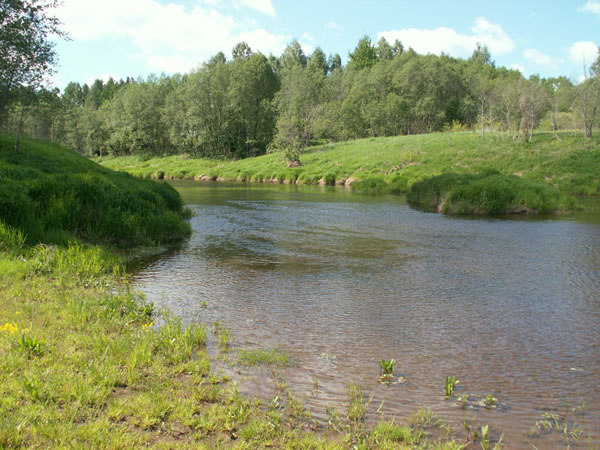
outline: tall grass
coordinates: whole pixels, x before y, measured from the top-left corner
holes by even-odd
[[[25,139],[19,152],[14,152],[11,145],[12,140],[5,136],[0,137],[0,221],[21,233],[29,245],[38,242],[50,242],[65,244],[75,236],[88,242],[107,243],[119,246],[130,246],[146,244],[161,244],[179,241],[190,233],[190,226],[184,219],[185,211],[179,194],[169,185],[136,179],[130,175],[111,171],[81,157],[73,152],[51,144]]]
[[[557,189],[547,184],[526,180],[514,175],[503,175],[491,169],[478,174],[462,174],[450,173],[430,178],[413,184],[408,192],[407,199],[412,206],[427,210],[441,212],[448,214],[485,214],[494,215],[512,213],[542,213],[546,214],[572,210],[577,206],[574,199],[562,193]]]

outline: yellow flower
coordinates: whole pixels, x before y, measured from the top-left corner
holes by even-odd
[[[142,331],[149,331],[149,329],[153,327],[154,323],[152,322],[148,323],[146,323],[142,325]]]
[[[6,322],[3,326],[0,326],[0,332],[3,332],[8,335],[12,335],[18,332],[18,327],[16,323],[10,323]]]

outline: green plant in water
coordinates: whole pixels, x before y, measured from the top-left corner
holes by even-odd
[[[542,420],[536,421],[535,426],[530,429],[529,434],[531,436],[537,436],[544,432],[546,433],[551,432],[555,432],[561,435],[564,439],[568,441],[571,439],[578,441],[580,438],[583,431],[581,427],[576,423],[569,423],[568,418],[568,409],[566,414],[563,416],[556,413],[546,412],[542,414]]]
[[[349,401],[348,414],[347,416],[350,421],[356,423],[360,423],[364,422],[366,415],[366,406],[371,400],[366,401],[364,396],[362,387],[354,384],[355,383],[350,383],[349,390]]]
[[[393,378],[393,371],[396,360],[393,358],[388,361],[388,360],[383,359],[379,362],[380,370],[380,379],[386,379]]]
[[[459,382],[454,376],[446,376],[445,381],[445,398],[448,399],[453,395],[454,390],[456,386]]]
[[[219,346],[222,350],[226,352],[228,350],[230,341],[230,337],[229,330],[226,328],[222,327],[218,329],[217,334],[217,341]]]
[[[327,424],[328,428],[333,429],[331,430],[337,431],[341,429],[342,423],[342,419],[339,412],[335,407],[331,406],[327,406],[326,409],[327,417],[328,415]]]
[[[491,393],[488,393],[483,399],[478,402],[479,405],[484,407],[487,409],[491,409],[497,407],[498,403],[498,399],[494,397]]]
[[[469,400],[469,396],[468,394],[464,394],[460,396],[459,396],[457,404],[462,409],[466,409]]]
[[[489,450],[490,442],[489,444],[488,429],[488,425],[483,425],[481,428],[481,446],[483,450]]]
[[[290,357],[287,351],[276,348],[271,349],[239,350],[239,356],[238,360],[239,364],[247,366],[267,365],[281,367],[287,367],[290,363]]]

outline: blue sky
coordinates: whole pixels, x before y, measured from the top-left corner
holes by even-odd
[[[374,43],[383,35],[391,43],[397,38],[420,53],[445,53],[458,57],[469,57],[478,41],[488,45],[496,64],[521,70],[527,76],[537,73],[545,77],[564,75],[576,81],[582,77],[584,57],[588,65],[596,58],[600,37],[600,0],[529,0],[479,1],[321,0],[65,0],[57,12],[72,40],[57,42],[59,62],[53,81],[62,90],[69,81],[91,82],[96,78],[146,77],[150,74],[189,72],[220,50],[229,56],[235,43],[246,40],[254,51],[278,55],[293,38],[299,40],[308,55],[319,45],[326,53],[339,53],[345,61],[362,35],[369,35]]]

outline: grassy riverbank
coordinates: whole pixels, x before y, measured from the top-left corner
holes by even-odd
[[[42,142],[26,141],[19,153],[14,154],[9,138],[0,138],[0,172],[2,180],[0,219],[0,418],[0,448],[135,448],[144,446],[162,448],[308,448],[319,449],[376,448],[424,448],[459,449],[464,443],[454,442],[452,429],[424,413],[415,416],[409,426],[383,419],[373,427],[365,425],[366,396],[359,387],[350,386],[347,408],[336,410],[334,425],[321,428],[290,390],[283,388],[280,399],[267,404],[242,397],[228,377],[212,372],[205,344],[210,335],[201,325],[183,326],[177,319],[155,309],[129,288],[120,257],[108,247],[176,241],[187,233],[179,196],[170,188],[100,168],[70,152]],[[265,349],[246,355],[252,364],[277,356]],[[117,214],[109,229],[101,217],[94,221],[94,215]],[[174,218],[163,228],[157,226],[155,215]],[[124,234],[112,227],[127,226],[129,219],[136,224]],[[163,209],[150,209],[149,203],[156,203]],[[225,339],[220,331],[219,344]]]
[[[205,180],[256,181],[337,184],[348,184],[360,180],[367,184],[355,184],[356,188],[391,186],[394,192],[406,192],[415,182],[448,172],[461,174],[478,173],[487,169],[494,169],[505,175],[516,175],[525,179],[549,184],[569,195],[600,195],[600,143],[597,138],[591,141],[586,140],[581,133],[560,133],[561,142],[548,133],[535,134],[533,142],[514,142],[508,138],[502,140],[499,135],[488,135],[486,142],[482,143],[477,133],[466,132],[462,133],[437,133],[421,135],[365,139],[308,148],[301,157],[302,167],[287,168],[279,153],[236,161],[196,159],[181,155],[144,160],[137,157],[106,158],[98,162],[105,166],[145,178],[201,179]]]
[[[408,204],[421,209],[448,214],[470,215],[475,214],[497,215],[502,214],[519,214],[532,212],[546,214],[571,211],[575,209],[577,204],[574,198],[563,193],[547,183],[523,179],[515,175],[504,175],[492,169],[476,175],[448,173],[423,180],[412,185],[407,196]]]
[[[126,247],[138,245],[166,244],[179,241],[190,234],[190,228],[185,219],[187,212],[178,193],[171,186],[137,179],[128,174],[115,172],[102,167],[80,156],[74,152],[46,142],[22,139],[19,152],[13,150],[14,138],[0,135],[0,220],[23,233],[27,244],[40,242],[64,244],[72,240],[80,239],[90,242]]]

